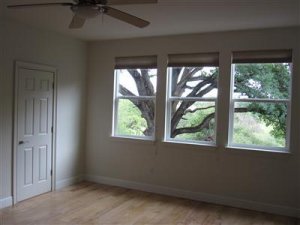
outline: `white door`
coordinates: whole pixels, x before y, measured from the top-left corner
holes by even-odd
[[[40,70],[23,68],[19,67],[17,74],[17,128],[16,171],[16,200],[21,201],[25,199],[51,191],[52,183],[51,178],[52,174],[52,159],[53,105],[53,91],[54,73]]]

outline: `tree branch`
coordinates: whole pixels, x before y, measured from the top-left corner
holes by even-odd
[[[154,94],[154,88],[152,83],[149,77],[149,73],[148,69],[141,69],[141,73],[136,69],[126,69],[134,80],[139,94],[139,96],[153,96]]]
[[[187,85],[186,84],[184,88],[186,89],[190,89],[191,91],[194,87]]]
[[[141,69],[141,73],[142,79],[144,83],[144,89],[145,89],[148,96],[153,96],[154,94],[154,88],[152,83],[150,79],[149,72],[149,70],[147,69]]]
[[[119,90],[122,95],[125,96],[137,96],[134,94],[122,85],[120,83],[119,88]]]
[[[214,106],[209,106],[207,107],[197,108],[193,110],[186,110],[184,114],[185,115],[188,113],[196,113],[194,112],[207,109],[214,108],[216,107]]]
[[[193,81],[197,81],[202,80],[206,78],[206,76],[200,75],[199,76],[191,77],[189,80],[189,82]]]
[[[172,92],[174,96],[181,96],[183,92],[184,92],[187,85],[187,81],[188,83],[194,74],[195,74],[203,68],[199,67],[195,67],[191,68],[187,67],[184,67],[180,69],[173,69],[172,80],[172,88],[173,88]],[[181,77],[179,81],[178,78],[181,73]],[[176,78],[176,80],[173,79]]]
[[[205,128],[207,128],[211,120],[214,119],[215,115],[215,113],[212,113],[210,114],[204,118],[202,122],[198,125],[193,127],[186,127],[177,129],[176,128],[172,134],[172,136],[173,138],[180,134],[187,133],[194,133],[200,131]]]
[[[213,90],[215,87],[216,89],[216,81],[213,81],[211,84],[204,89],[200,91],[198,91],[200,92],[195,95],[198,97],[202,97],[206,94]]]
[[[176,137],[178,135],[185,133],[195,133],[200,131],[206,128],[206,129],[209,128],[209,124],[212,119],[214,119],[215,115],[215,113],[211,113],[204,118],[201,123],[196,126],[190,127],[186,127],[180,128],[173,130],[172,134],[171,135],[172,138]],[[248,112],[249,110],[246,108],[235,108],[235,112],[240,113]]]
[[[205,79],[194,87],[193,91],[187,96],[190,97],[196,97],[194,96],[201,97],[199,94],[200,92],[198,91],[202,90],[200,89],[209,84],[213,84],[217,82],[216,81],[214,77],[209,77]]]

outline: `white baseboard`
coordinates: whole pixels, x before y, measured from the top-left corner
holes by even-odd
[[[83,176],[80,175],[80,176],[73,177],[62,180],[56,182],[56,189],[60,189],[77,183],[82,181],[83,180]],[[8,207],[13,205],[13,197],[11,196],[9,197],[5,197],[7,198],[0,199],[0,209]]]
[[[98,183],[138,190],[148,192],[189,199],[194,200],[211,203],[252,210],[269,213],[300,218],[300,209],[278,205],[274,205],[265,203],[246,200],[229,197],[196,192],[189,191],[171,188],[167,187],[136,182],[106,177],[90,175],[85,175],[84,180]]]
[[[73,185],[82,181],[83,180],[83,176],[81,175],[79,176],[73,177],[57,181],[56,180],[56,184],[55,189],[58,190],[65,187],[72,185]]]
[[[5,208],[11,206],[12,206],[13,202],[13,200],[12,196],[8,197],[5,198],[1,199],[0,200],[0,209]]]

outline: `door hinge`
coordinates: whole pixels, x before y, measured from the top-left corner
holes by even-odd
[[[53,135],[53,125],[51,128],[51,132]]]
[[[55,87],[55,83],[53,81],[52,85],[53,91]]]
[[[53,174],[53,170],[50,171],[50,176],[54,175]]]

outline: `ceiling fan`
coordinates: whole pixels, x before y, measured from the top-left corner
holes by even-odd
[[[46,3],[29,4],[11,5],[6,6],[9,8],[24,8],[35,7],[58,6],[66,6],[70,8],[74,14],[73,18],[69,26],[70,29],[77,29],[82,27],[87,19],[93,18],[101,14],[104,14],[125,22],[140,28],[144,28],[151,23],[147,21],[114,8],[110,7],[110,5],[117,5],[140,4],[146,4],[157,3],[158,0],[73,0],[73,2]]]

